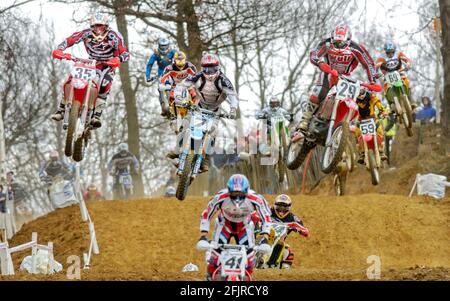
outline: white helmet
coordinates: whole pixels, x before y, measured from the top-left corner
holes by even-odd
[[[126,143],[120,143],[118,147],[118,152],[127,152],[129,148],[128,149],[128,144]]]
[[[277,96],[273,95],[273,97],[272,95],[269,101],[269,105],[271,109],[275,108],[280,107],[280,101]]]
[[[99,42],[103,41],[109,32],[109,17],[108,15],[98,12],[96,13],[90,17],[90,25],[92,34],[97,42]]]

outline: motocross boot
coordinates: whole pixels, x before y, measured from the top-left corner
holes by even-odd
[[[311,102],[309,102],[307,106],[307,110],[302,114],[301,120],[298,126],[297,125],[297,129],[305,133],[308,131],[310,122],[312,118],[313,114],[316,109],[318,105]]]
[[[96,105],[93,114],[93,116],[90,123],[91,125],[94,129],[99,128],[100,128],[102,124],[101,121],[101,117],[103,109],[104,105],[105,107],[106,102],[104,99],[100,98],[98,98],[96,102]]]
[[[61,102],[58,109],[55,113],[51,115],[51,118],[56,121],[60,121],[63,120],[64,116],[65,106],[65,104]]]

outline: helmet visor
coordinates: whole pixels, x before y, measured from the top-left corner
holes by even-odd
[[[159,51],[162,53],[167,53],[169,49],[169,45],[159,45]]]
[[[336,47],[335,48],[339,49],[343,49],[347,47],[348,43],[345,41],[336,41],[332,44]]]
[[[231,200],[241,200],[245,199],[247,194],[245,192],[237,191],[233,191],[229,193],[229,196]]]
[[[280,203],[282,202],[278,202],[274,204],[274,206],[276,211],[281,213],[284,214],[290,211],[291,205],[292,204]]]
[[[96,24],[92,26],[92,30],[94,34],[99,35],[101,35],[105,33],[107,29],[107,26],[102,24]]]
[[[211,75],[216,74],[219,70],[219,66],[208,66],[210,67],[205,67],[203,68],[203,72],[207,75]]]

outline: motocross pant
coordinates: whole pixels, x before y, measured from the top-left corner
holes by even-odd
[[[223,217],[221,214],[216,218],[215,228],[213,236],[213,241],[220,244],[229,244],[233,237],[238,245],[245,245],[249,247],[247,255],[247,263],[246,270],[251,276],[255,265],[255,260],[253,248],[255,244],[254,237],[254,227],[252,222],[246,223],[242,222],[238,223],[231,222]],[[208,263],[207,270],[207,279],[211,279],[213,274],[219,266],[219,261],[220,249],[214,249],[211,253]]]

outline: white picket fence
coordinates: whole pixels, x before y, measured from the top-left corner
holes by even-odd
[[[13,253],[31,249],[32,262],[31,273],[36,274],[36,257],[38,250],[42,250],[47,251],[48,257],[48,264],[47,269],[48,273],[52,274],[54,269],[53,268],[54,259],[53,250],[53,243],[49,241],[47,245],[42,245],[38,244],[37,232],[33,232],[32,235],[31,241],[14,247],[9,247],[8,242],[0,243],[0,263],[1,275],[15,275],[14,267],[11,255]]]

